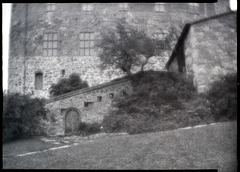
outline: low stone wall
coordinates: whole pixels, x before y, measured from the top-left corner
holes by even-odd
[[[132,90],[130,80],[124,79],[125,80],[111,82],[93,87],[82,89],[65,94],[51,99],[45,106],[48,111],[48,115],[47,116],[50,122],[48,129],[48,135],[65,135],[65,116],[68,110],[71,109],[75,110],[79,114],[80,118],[80,122],[92,123],[96,122],[101,123],[104,117],[104,116],[108,115],[108,112],[111,108],[111,103],[114,97],[123,95],[125,93],[130,93]]]

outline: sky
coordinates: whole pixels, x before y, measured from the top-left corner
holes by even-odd
[[[8,89],[8,66],[9,48],[9,35],[10,27],[11,9],[11,3],[2,3],[2,47],[3,45],[2,50],[2,81],[3,91]],[[230,0],[230,8],[235,11],[237,8],[237,0]]]

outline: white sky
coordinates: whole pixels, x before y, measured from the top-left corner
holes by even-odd
[[[9,48],[9,37],[10,25],[11,7],[11,3],[2,3],[2,51],[3,49],[2,56],[2,77],[3,90],[7,90],[8,84],[8,66]],[[237,0],[230,0],[230,8],[235,11],[236,9],[237,11]]]

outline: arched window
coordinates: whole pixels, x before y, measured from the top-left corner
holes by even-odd
[[[42,90],[43,86],[43,76],[42,72],[38,72],[36,73],[35,74],[35,90]]]

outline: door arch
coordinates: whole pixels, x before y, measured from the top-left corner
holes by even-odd
[[[65,135],[72,135],[77,133],[78,131],[80,119],[80,115],[78,111],[79,110],[77,110],[74,108],[70,108],[70,109],[66,111],[65,116]]]

